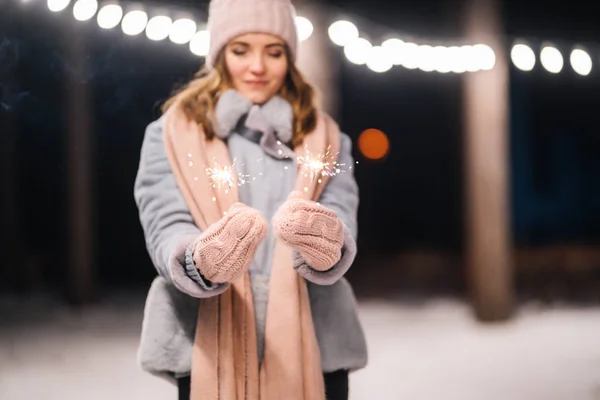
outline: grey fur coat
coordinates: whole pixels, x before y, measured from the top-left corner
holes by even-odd
[[[163,117],[147,126],[142,147],[139,168],[135,183],[134,194],[149,254],[159,274],[152,284],[146,302],[138,357],[142,368],[151,373],[167,377],[189,376],[199,298],[218,295],[228,289],[228,284],[213,284],[202,277],[191,261],[191,241],[202,233],[195,224],[182,196],[170,168],[163,142]],[[341,260],[330,270],[323,272],[314,270],[295,252],[294,267],[307,281],[313,319],[321,354],[323,372],[330,372],[341,369],[354,370],[364,367],[367,362],[366,342],[356,311],[356,301],[350,285],[343,277],[355,258],[356,250],[358,191],[352,170],[351,140],[343,133],[338,163],[345,164],[347,170],[330,179],[319,201],[323,205],[335,211],[345,225],[345,240]],[[237,92],[229,91],[222,95],[216,106],[216,134],[225,140],[238,171],[249,178],[251,182],[239,188],[239,201],[259,210],[268,222],[293,188],[296,173],[294,152],[285,145],[291,138],[292,107],[284,100],[276,96],[262,106],[254,106]],[[249,268],[255,307],[259,360],[262,356],[271,262],[275,238],[270,230],[258,249]]]

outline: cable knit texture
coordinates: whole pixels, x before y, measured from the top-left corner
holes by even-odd
[[[341,252],[344,241],[344,229],[343,224],[334,211],[305,198],[301,192],[295,191],[289,195],[288,199],[280,208],[274,216],[272,221],[275,234],[288,245],[298,251],[312,268],[318,271],[327,271],[341,259]]]
[[[240,274],[247,270],[255,254],[257,247],[265,237],[267,232],[267,223],[258,211],[238,202],[231,207],[225,216],[211,226],[200,236],[194,242],[193,258],[196,265],[204,277],[212,282],[219,283],[233,282]]]
[[[197,283],[206,291],[212,291],[222,285],[218,284],[214,284],[202,276],[193,259],[194,249],[194,241],[186,248],[185,255],[185,267],[187,275]]]

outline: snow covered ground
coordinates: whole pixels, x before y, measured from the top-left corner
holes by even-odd
[[[360,313],[369,343],[370,361],[369,367],[351,375],[351,400],[387,399],[438,400],[600,400],[600,308],[547,307],[523,306],[516,317],[508,323],[483,326],[474,320],[468,306],[460,301],[448,299],[431,299],[420,304],[396,302],[361,302]],[[80,400],[133,399],[156,400],[176,399],[176,389],[170,383],[141,372],[136,365],[135,358],[144,298],[136,296],[114,296],[98,305],[77,312],[42,297],[24,300],[0,299],[0,399],[5,400]]]

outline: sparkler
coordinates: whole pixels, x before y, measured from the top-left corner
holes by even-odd
[[[300,173],[312,181],[317,177],[320,184],[322,180],[318,177],[325,176],[332,177],[340,173],[345,172],[344,168],[346,164],[341,164],[335,161],[337,154],[332,154],[329,146],[324,154],[314,154],[310,152],[307,146],[305,146],[305,156],[298,156],[297,159],[300,169]]]
[[[223,166],[219,164],[216,160],[213,160],[213,166],[206,168],[206,172],[211,180],[211,187],[220,190],[224,188],[226,195],[235,184],[239,187],[248,182],[249,175],[245,175],[240,172],[235,172],[235,167],[236,161],[234,160],[232,164]]]
[[[297,160],[299,168],[299,173],[313,182],[316,178],[318,183],[322,183],[321,177],[327,176],[332,177],[344,172],[347,164],[335,162],[338,154],[333,154],[329,146],[324,154],[316,154],[311,152],[305,144],[304,149],[306,153],[302,156],[297,156]],[[231,188],[237,185],[239,187],[256,179],[257,178],[235,171],[236,161],[234,158],[232,165],[220,165],[217,161],[213,159],[213,166],[206,168],[206,172],[210,179],[212,188],[219,190],[224,189],[224,193],[228,194]],[[260,162],[264,158],[260,157],[256,162]],[[279,141],[277,145],[282,145]],[[351,170],[353,166],[347,168]],[[259,175],[263,176],[262,171]],[[287,169],[287,165],[283,168]]]

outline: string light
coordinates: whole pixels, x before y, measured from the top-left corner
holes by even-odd
[[[169,36],[169,38],[173,43],[178,44],[186,44],[192,39],[196,32],[197,28],[196,22],[190,19],[186,18],[182,18],[173,22]]]
[[[297,16],[295,20],[298,34],[298,37],[301,42],[308,40],[311,36],[314,30],[313,24],[306,18],[301,16]]]
[[[329,36],[333,43],[339,46],[344,46],[349,43],[359,38],[359,32],[356,26],[352,22],[344,20],[334,22],[329,28],[328,31]]]
[[[50,11],[54,12],[58,12],[62,11],[69,5],[70,1],[71,0],[47,0],[47,5]]]
[[[367,39],[368,35],[363,35],[355,24],[348,20],[337,20],[328,27],[328,36],[335,45],[342,47],[345,57],[353,64],[365,66],[375,73],[382,73],[390,70],[394,67],[446,74],[484,71],[493,69],[496,63],[496,54],[490,46],[481,43],[444,45],[436,45],[419,40],[409,40],[405,37],[386,38],[381,44]],[[98,10],[98,0],[78,0],[73,7],[74,18],[80,21],[88,20],[97,15],[98,26],[103,29],[112,29],[121,23],[123,31],[126,35],[137,35],[145,31],[148,38],[155,41],[163,40],[168,36],[173,43],[180,44],[189,43],[190,53],[204,58],[209,52],[209,33],[205,30],[198,30],[198,24],[190,18],[182,18],[172,22],[168,16],[157,16],[149,20],[146,12],[139,10],[132,10],[124,16],[123,9],[117,4],[106,4]],[[517,42],[511,47],[510,58],[515,67],[524,72],[532,71],[536,64],[536,53],[530,46]],[[549,73],[558,74],[564,69],[564,58],[560,51],[552,46],[544,46],[539,55],[540,63]],[[593,71],[593,59],[587,51],[574,47],[571,51],[569,59],[572,69],[581,76],[587,76]],[[315,28],[310,20],[305,17],[297,16],[295,22],[299,39],[302,43],[312,36]],[[46,0],[49,10],[56,12],[66,9],[72,1],[68,0]]]
[[[198,56],[203,57],[207,55],[209,51],[210,45],[210,36],[209,31],[203,30],[197,32],[191,40],[189,45],[190,47],[190,51],[194,54]]]
[[[100,28],[105,29],[111,29],[116,27],[120,23],[123,16],[123,9],[119,5],[113,4],[109,4],[102,7],[98,13],[97,17],[97,21]]]
[[[536,58],[535,54],[532,49],[528,46],[524,44],[515,44],[511,51],[511,58],[514,65],[519,69],[523,71],[531,71],[534,67],[536,62]]]
[[[125,34],[130,36],[134,36],[139,34],[143,32],[146,27],[148,20],[148,16],[144,11],[138,10],[133,10],[126,14],[123,18],[121,23],[122,29]]]
[[[165,39],[169,36],[172,23],[172,19],[166,16],[159,15],[154,17],[149,20],[146,29],[146,36],[151,40],[156,41],[160,41]]]
[[[375,45],[363,37],[353,23],[345,20],[340,20],[331,24],[328,31],[331,41],[335,44],[343,47],[344,54],[349,62],[358,65],[365,65],[374,72],[379,73],[388,71],[394,66],[401,66],[408,69],[419,69],[426,72],[455,73],[472,72],[490,70],[496,65],[496,55],[492,48],[484,44],[480,44],[456,46],[446,46],[426,44],[419,44],[395,38],[388,38],[379,45]]]
[[[385,72],[389,70],[393,67],[393,63],[390,56],[386,50],[386,49],[380,46],[373,46],[370,50],[368,57],[367,63],[367,67],[373,71],[379,73]]]
[[[369,59],[369,54],[371,50],[372,46],[370,42],[363,38],[358,38],[351,41],[344,47],[344,53],[349,61],[354,64],[358,65],[362,65],[366,64]]]
[[[73,10],[73,14],[75,19],[79,21],[86,21],[94,17],[98,9],[98,2],[95,0],[80,0],[75,3]]]
[[[554,47],[550,46],[546,46],[541,50],[540,57],[541,62],[544,68],[549,72],[555,74],[559,73],[562,71],[564,63],[563,57],[559,50]]]
[[[384,41],[380,46],[388,53],[390,61],[393,63],[391,64],[398,66],[403,64],[404,60],[406,44],[405,42],[397,38],[391,38]]]
[[[589,54],[585,51],[581,49],[574,49],[571,53],[570,58],[570,62],[572,67],[575,72],[583,76],[587,76],[591,72],[593,63],[591,58]]]

